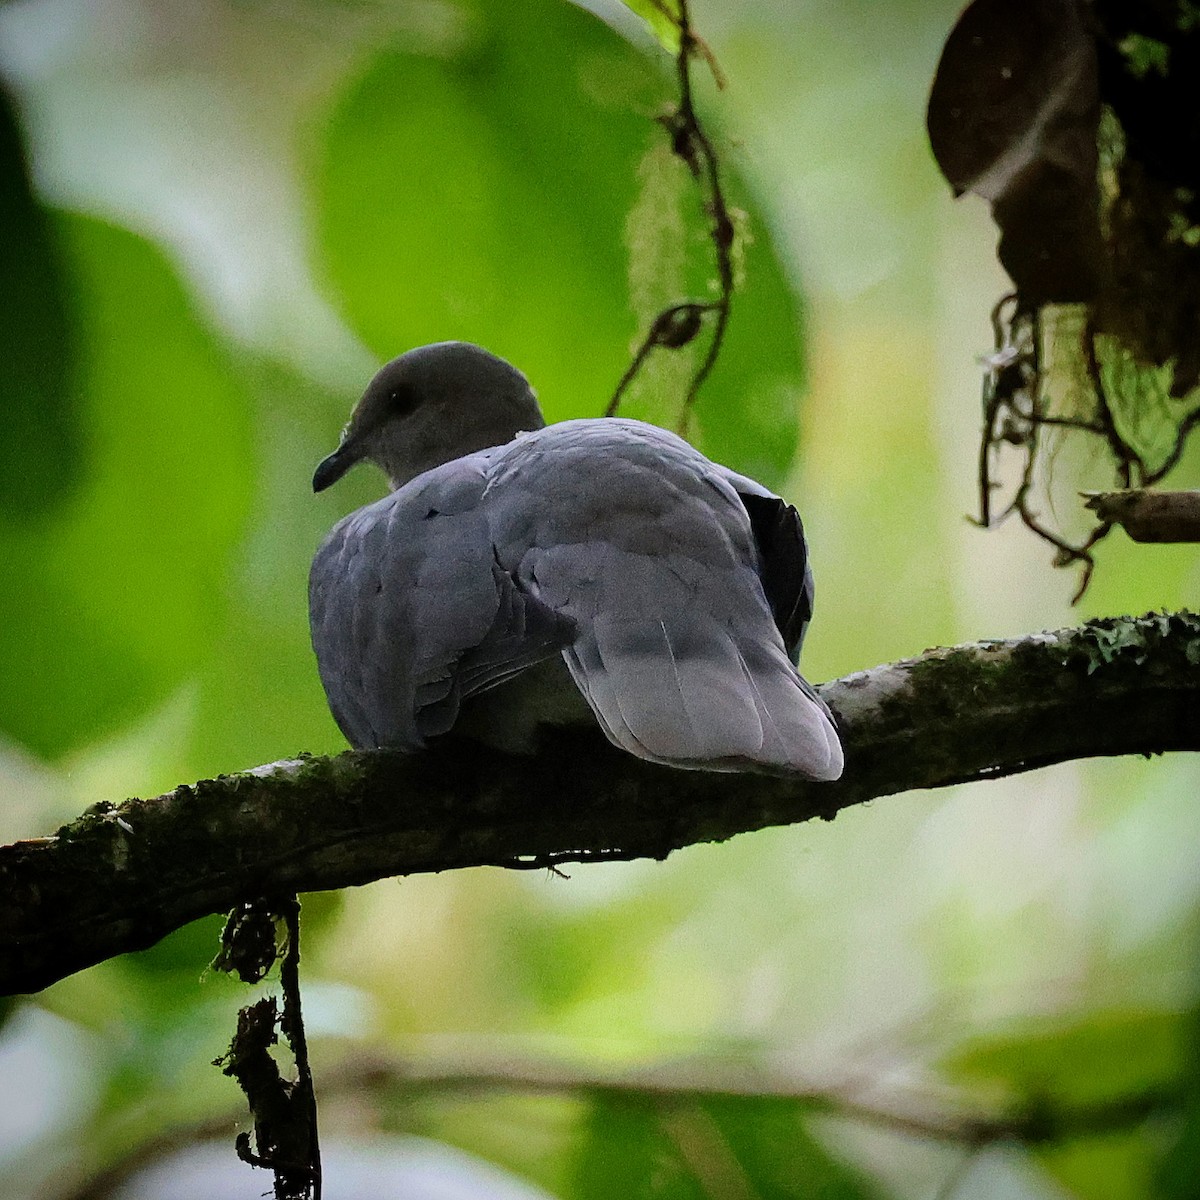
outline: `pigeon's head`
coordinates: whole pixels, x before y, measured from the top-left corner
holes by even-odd
[[[507,362],[470,342],[443,342],[416,348],[387,363],[374,377],[353,411],[337,450],[319,463],[313,478],[313,490],[319,492],[338,480],[353,464],[367,459],[384,471],[394,489],[420,473],[483,448],[503,444],[521,432],[541,428],[544,424],[537,400],[525,376]]]

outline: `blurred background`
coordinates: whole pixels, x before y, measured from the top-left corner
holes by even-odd
[[[460,337],[486,344],[527,371],[551,420],[600,413],[648,319],[664,303],[704,288],[709,267],[694,190],[652,119],[672,97],[671,60],[617,0],[593,0],[601,19],[562,0],[195,0],[11,0],[0,11],[6,138],[26,156],[32,193],[7,155],[4,354],[12,369],[0,446],[0,834],[6,840],[48,833],[85,807],[295,755],[340,751],[308,646],[305,586],[310,555],[337,517],[383,491],[368,469],[316,498],[309,481],[376,365],[418,343]],[[327,1151],[327,1196],[1004,1198],[1193,1196],[1198,1109],[1188,1110],[1200,908],[1200,770],[1192,757],[1073,764],[971,787],[897,796],[815,823],[680,851],[665,862],[575,866],[567,878],[480,869],[306,897],[303,984]],[[1091,591],[1070,609],[1076,580],[1016,523],[985,533],[973,527],[980,378],[990,307],[1006,289],[985,204],[952,200],[926,146],[924,102],[958,0],[694,0],[693,18],[729,81],[720,94],[703,78],[699,94],[749,235],[728,344],[691,426],[702,450],[783,490],[805,516],[819,590],[804,672],[819,681],[944,644],[1195,602],[1198,551],[1105,541]],[[242,1097],[214,1067],[252,990],[207,970],[221,925],[217,917],[11,1005],[0,1031],[0,1188],[8,1198],[259,1196],[270,1180],[232,1159]],[[653,363],[627,413],[673,424],[688,362]],[[964,1134],[962,1114],[1048,1113],[1042,1139]],[[1177,478],[1196,484],[1195,453]]]

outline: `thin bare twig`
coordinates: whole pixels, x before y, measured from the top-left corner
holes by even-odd
[[[1004,309],[1017,303],[1016,292],[1001,297],[992,310],[990,317],[994,337],[993,356],[983,377],[982,394],[984,417],[978,460],[978,477],[980,517],[976,523],[987,529],[992,525],[991,494],[999,485],[991,479],[991,455],[1001,439],[997,424],[1002,409],[1023,382],[1019,377],[1020,359],[1012,342],[1012,316],[1005,318]],[[1011,372],[1016,367],[1016,376]]]
[[[280,965],[280,975],[283,1000],[281,1027],[294,1056],[297,1072],[293,1102],[303,1110],[302,1120],[307,1128],[309,1147],[308,1162],[311,1200],[322,1200],[322,1173],[314,1086],[302,1013],[299,980],[300,936],[300,905],[298,897],[293,894],[282,905],[287,941]]]
[[[1024,308],[1017,293],[1009,293],[998,302],[991,314],[995,350],[987,360],[983,386],[983,424],[978,459],[979,518],[971,520],[987,529],[1015,514],[1033,533],[1055,549],[1055,566],[1081,565],[1082,573],[1072,603],[1078,602],[1086,592],[1096,567],[1093,548],[1111,532],[1115,521],[1094,505],[1100,518],[1083,539],[1074,542],[1045,524],[1032,503],[1042,446],[1041,430],[1055,428],[1100,438],[1106,445],[1122,490],[1130,489],[1136,479],[1143,488],[1159,482],[1178,462],[1191,431],[1200,423],[1200,406],[1179,423],[1172,448],[1161,465],[1154,470],[1120,432],[1096,356],[1094,331],[1090,324],[1083,331],[1085,360],[1095,403],[1094,417],[1060,415],[1046,411],[1042,359],[1042,310]],[[992,457],[1004,443],[1022,448],[1024,455],[1021,478],[1011,501],[998,516],[994,511],[993,494],[999,486],[992,476]]]
[[[691,55],[696,43],[690,24],[688,0],[680,0],[680,51],[677,61],[680,89],[680,102],[675,135],[677,149],[697,174],[695,163],[697,156],[708,187],[707,207],[711,221],[711,232],[720,290],[715,307],[716,321],[706,354],[694,375],[685,398],[680,424],[685,428],[700,387],[711,372],[719,355],[730,314],[734,285],[732,252],[735,236],[735,227],[725,200],[716,153],[695,112],[692,95],[690,75]],[[678,148],[680,135],[687,137],[689,150],[682,153]]]
[[[1147,473],[1143,471],[1142,486],[1149,487],[1161,481],[1177,464],[1181,457],[1187,441],[1192,431],[1200,422],[1200,406],[1199,406],[1183,420],[1178,428],[1175,443],[1162,464],[1157,470]]]
[[[249,1104],[254,1128],[254,1150],[249,1132],[238,1133],[235,1144],[238,1157],[249,1165],[273,1171],[275,1200],[320,1200],[322,1186],[314,1091],[301,1008],[299,984],[299,901],[294,894],[280,901],[262,899],[238,905],[231,914],[222,935],[222,948],[212,966],[237,975],[244,982],[259,982],[279,960],[283,998],[282,1012],[273,996],[264,997],[239,1011],[236,1030],[227,1053],[213,1063],[238,1082]],[[277,1029],[281,1030],[296,1062],[298,1078],[293,1082],[284,1079],[270,1050],[278,1042]],[[278,945],[276,930],[281,921],[285,929],[283,948]]]
[[[711,301],[683,301],[670,306],[657,315],[617,386],[604,415],[616,416],[623,395],[654,349],[661,347],[677,349],[691,342],[699,332],[705,317],[714,313],[712,333],[703,358],[693,374],[684,397],[679,422],[680,431],[685,432],[698,392],[712,371],[720,354],[730,316],[735,283],[733,260],[736,227],[724,193],[719,158],[694,108],[690,63],[697,54],[708,62],[719,87],[724,82],[709,48],[692,30],[688,0],[678,0],[678,15],[672,14],[664,4],[656,7],[677,23],[680,44],[675,58],[680,97],[676,107],[660,119],[670,137],[673,152],[685,162],[703,190],[718,283],[718,299]]]
[[[605,411],[605,417],[616,416],[625,391],[634,379],[652,350],[658,347],[678,348],[690,342],[699,330],[702,316],[716,307],[713,303],[686,301],[667,308],[658,314],[619,382]]]
[[[1094,334],[1090,322],[1084,333],[1085,358],[1088,374],[1096,400],[1098,420],[1116,467],[1117,475],[1122,487],[1128,488],[1133,485],[1134,466],[1143,477],[1146,469],[1140,456],[1119,433],[1096,355]]]

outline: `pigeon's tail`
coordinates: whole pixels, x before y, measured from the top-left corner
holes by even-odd
[[[842,749],[829,712],[789,660],[780,640],[753,636],[738,637],[724,622],[692,612],[657,618],[615,617],[600,613],[580,628],[576,641],[564,653],[573,677],[611,741],[642,758],[671,765],[712,770],[756,770],[795,775],[812,780],[838,779],[843,767]]]

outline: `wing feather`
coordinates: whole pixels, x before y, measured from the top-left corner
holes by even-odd
[[[840,745],[828,711],[796,669],[783,638],[802,633],[807,577],[802,531],[795,510],[767,492],[761,506],[738,495],[737,482],[670,433],[631,422],[566,422],[529,438],[542,440],[536,460],[514,442],[492,487],[496,504],[503,512],[497,539],[502,556],[517,562],[516,576],[550,607],[576,621],[576,637],[565,657],[572,676],[611,741],[643,757],[678,766],[720,770],[755,768],[817,779],[837,778],[843,766]],[[766,553],[758,541],[751,508],[758,513]],[[767,580],[775,582],[776,605],[767,594]],[[551,508],[538,500],[546,495],[561,500]],[[549,437],[556,438],[554,455],[543,448]]]
[[[339,523],[314,558],[309,587],[312,637],[320,674],[336,721],[352,746],[415,749],[454,724],[463,700],[560,651],[573,635],[573,623],[522,591],[516,580],[498,564],[483,503],[488,452],[439,467]]]

